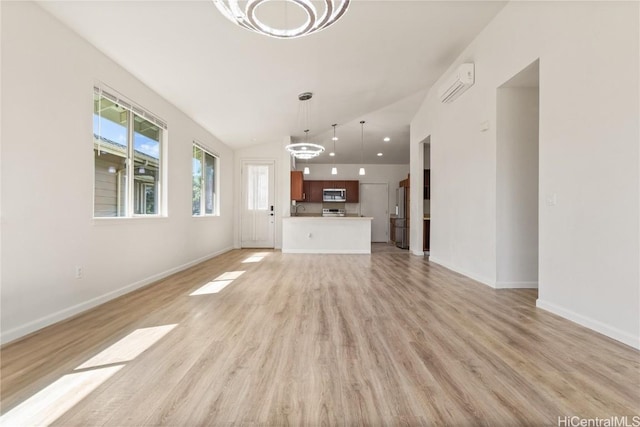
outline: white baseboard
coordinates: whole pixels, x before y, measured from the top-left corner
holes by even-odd
[[[536,305],[537,307],[545,310],[602,334],[613,339],[640,350],[640,336],[635,336],[629,333],[596,320],[582,315],[552,303],[537,298]]]
[[[495,283],[493,280],[477,275],[477,274],[466,271],[455,266],[450,265],[434,256],[430,255],[429,257],[429,261],[442,266],[448,269],[468,277],[474,280],[492,288],[496,288]]]
[[[423,255],[428,254],[428,252],[412,250],[411,252],[413,255],[420,256],[425,256]]]
[[[0,336],[0,345],[3,345],[34,332],[38,330],[77,315],[120,296],[128,293],[153,283],[170,275],[186,269],[192,266],[227,252],[234,248],[229,247],[197,259],[162,272],[107,293],[67,308],[31,321],[25,324],[1,333]]]
[[[504,282],[496,282],[496,288],[499,289],[538,289],[538,281],[518,282]]]

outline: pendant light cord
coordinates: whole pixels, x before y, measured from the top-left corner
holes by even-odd
[[[363,160],[364,144],[364,125],[365,121],[361,121],[360,124],[361,122],[361,164],[363,164]]]

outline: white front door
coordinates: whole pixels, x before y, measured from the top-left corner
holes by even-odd
[[[242,169],[242,178],[243,182],[241,224],[241,248],[274,248],[275,237],[274,174],[274,161],[244,161]]]
[[[389,220],[388,211],[389,201],[388,184],[362,183],[360,186],[360,195],[361,215],[368,217],[373,217],[372,223],[371,238],[372,242],[388,242],[388,232]]]

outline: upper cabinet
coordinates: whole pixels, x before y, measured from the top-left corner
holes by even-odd
[[[407,178],[404,179],[399,182],[399,187],[410,188],[410,174],[408,174]]]
[[[303,184],[303,201],[308,202],[310,201],[311,191],[310,186],[311,188],[311,181],[307,180],[305,180]]]
[[[323,203],[323,189],[346,189],[346,203],[359,203],[359,181],[355,180],[351,181],[331,180],[322,181],[318,180],[304,180],[301,171],[291,171],[291,200],[314,203]]]
[[[303,171],[291,171],[291,200],[300,201],[304,201],[304,186]]]
[[[324,181],[324,188],[327,189],[344,189],[345,187],[345,181],[339,180],[327,180],[329,181]]]
[[[430,199],[430,170],[425,168],[424,173],[424,190],[423,192],[425,201]]]
[[[313,203],[322,203],[323,199],[323,195],[324,181],[309,181],[309,196],[307,201]]]
[[[359,181],[344,181],[344,187],[346,190],[346,203],[359,203]]]

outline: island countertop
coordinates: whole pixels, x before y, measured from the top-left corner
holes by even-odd
[[[373,220],[373,217],[356,216],[324,216],[320,215],[316,216],[312,215],[297,215],[299,216],[284,217],[283,220],[316,220],[320,219],[325,220],[368,220],[370,221]]]
[[[283,218],[283,230],[282,253],[322,253],[345,254],[371,254],[371,225],[372,217],[349,216],[342,217],[297,216]]]

